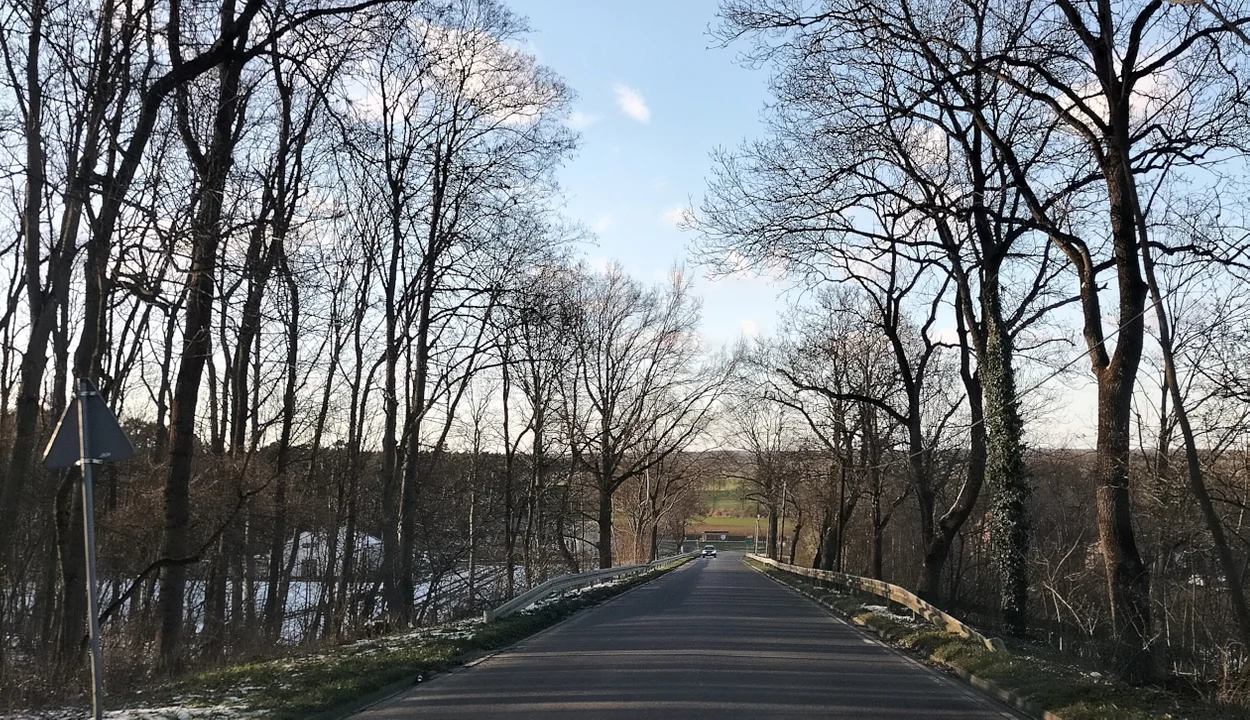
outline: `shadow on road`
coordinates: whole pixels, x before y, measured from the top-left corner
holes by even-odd
[[[949,679],[909,661],[827,614],[823,609],[746,567],[736,553],[701,559],[539,635],[479,665],[442,678],[362,714],[366,718],[642,718],[649,720],[704,718],[723,720],[734,718],[997,718],[1017,716]]]

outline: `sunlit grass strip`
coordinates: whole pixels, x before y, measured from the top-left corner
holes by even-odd
[[[1066,720],[1221,720],[1247,717],[1244,711],[1204,702],[1198,697],[1158,687],[1131,687],[1080,665],[1079,661],[1033,645],[1008,641],[1010,654],[992,652],[981,644],[934,628],[926,622],[913,622],[873,604],[881,599],[858,596],[818,586],[805,578],[776,570],[748,560],[749,564],[874,632],[895,646],[914,651],[931,660],[948,666],[976,686],[975,679],[987,680],[1036,706],[1051,717]]]

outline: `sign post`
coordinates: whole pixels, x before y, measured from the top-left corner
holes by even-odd
[[[134,457],[134,449],[112,412],[88,380],[80,378],[74,399],[66,409],[45,451],[42,465],[49,469],[63,469],[78,465],[81,469],[85,552],[87,568],[87,590],[92,681],[92,698],[93,718],[100,720],[103,714],[103,675],[99,619],[93,496],[93,474],[95,465]]]

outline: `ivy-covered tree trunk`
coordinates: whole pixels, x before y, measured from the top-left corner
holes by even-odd
[[[1002,325],[997,270],[988,268],[982,290],[983,315],[985,328],[985,346],[979,372],[981,376],[987,436],[987,454],[986,477],[991,492],[989,513],[991,554],[999,585],[1000,605],[1007,628],[1012,634],[1023,635],[1027,629],[1028,570],[1027,563],[1029,538],[1028,509],[1030,489],[1023,459],[1022,425],[1014,380],[1011,339]]]

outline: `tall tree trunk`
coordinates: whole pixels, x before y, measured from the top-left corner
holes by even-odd
[[[881,511],[881,497],[880,488],[873,496],[873,519],[871,545],[871,571],[873,579],[884,580],[883,563],[883,548],[884,532],[886,524],[883,519]]]
[[[235,517],[227,530],[230,537],[227,546],[230,551],[226,559],[228,575],[231,579],[230,596],[230,617],[232,622],[240,627],[251,628],[249,608],[253,603],[251,595],[251,575],[252,557],[249,553],[247,516],[245,512],[242,517]]]
[[[1138,550],[1132,523],[1129,465],[1131,450],[1130,424],[1133,393],[1143,347],[1146,287],[1140,272],[1134,207],[1135,189],[1124,159],[1128,157],[1127,137],[1110,139],[1103,172],[1108,188],[1114,253],[1118,280],[1120,325],[1114,355],[1107,360],[1102,344],[1090,348],[1098,384],[1097,449],[1095,471],[1097,520],[1106,571],[1114,631],[1117,638],[1116,666],[1119,674],[1131,683],[1151,682],[1157,675],[1151,625],[1149,569]],[[1127,128],[1127,101],[1123,107],[1113,107],[1109,112],[1125,114],[1123,127]],[[1084,279],[1083,293],[1097,293]],[[1086,324],[1101,322],[1101,318],[1086,318]]]
[[[817,549],[812,562],[812,569],[832,570],[832,552],[835,539],[835,530],[834,521],[831,509],[825,507],[823,516],[817,532]]]
[[[264,616],[267,634],[273,641],[278,639],[286,613],[284,592],[284,550],[287,539],[287,489],[291,450],[291,442],[295,416],[300,336],[300,299],[298,286],[287,262],[280,237],[275,240],[275,253],[278,257],[277,262],[286,281],[290,306],[290,315],[288,326],[285,380],[279,438],[277,443],[274,529],[271,540],[266,601]],[[297,534],[292,540],[295,553],[299,550],[300,539]]]
[[[357,480],[362,470],[361,454],[368,395],[367,384],[363,382],[365,357],[362,335],[364,324],[362,320],[371,266],[366,262],[366,270],[354,310],[354,320],[352,324],[353,372],[350,387],[347,454],[347,470],[348,480],[347,501],[340,580],[334,605],[336,610],[330,620],[333,624],[332,631],[328,628],[326,633],[340,639],[350,603],[350,594],[354,586],[355,578],[356,532],[358,503]]]
[[[85,659],[83,640],[86,634],[87,618],[85,587],[85,550],[82,540],[83,535],[81,493],[76,492],[80,481],[78,470],[63,473],[55,498],[55,519],[58,565],[62,595],[60,606],[61,611],[58,626],[58,654],[62,663],[69,668],[80,667]]]
[[[201,231],[196,239],[188,282],[187,324],[182,345],[182,359],[176,381],[171,412],[170,466],[164,491],[165,516],[163,554],[166,558],[181,559],[188,556],[190,511],[189,484],[194,443],[195,416],[203,368],[211,351],[209,333],[217,239],[208,232]],[[159,641],[162,663],[167,669],[176,670],[180,656],[186,576],[186,565],[176,564],[166,569],[161,586],[159,609],[161,620]],[[204,204],[211,205],[214,201],[209,199]]]
[[[795,563],[797,547],[803,525],[802,515],[798,515],[795,520],[792,535],[792,540],[789,549],[787,562],[791,565]]]
[[[418,492],[422,458],[419,429],[420,423],[410,416],[405,424],[411,429],[406,431],[407,438],[400,495],[399,556],[396,566],[397,575],[395,579],[397,604],[393,610],[394,619],[405,625],[414,621],[414,603],[416,599],[416,541]],[[409,413],[414,412],[410,406]]]
[[[207,575],[204,581],[204,622],[200,648],[210,660],[219,660],[224,654],[226,642],[227,579],[229,570],[226,555],[226,532],[223,532],[212,552]]]
[[[846,499],[847,481],[847,462],[839,462],[839,504],[837,517],[835,554],[832,565],[837,572],[844,572],[844,562],[846,527],[853,509],[853,504],[848,506]]]
[[[346,506],[345,500],[346,490],[344,479],[342,456],[337,453],[332,456],[333,468],[327,468],[325,462],[320,462],[323,438],[329,412],[332,393],[335,386],[334,377],[338,370],[341,355],[345,342],[342,334],[339,315],[335,314],[332,320],[332,328],[330,332],[330,357],[313,435],[305,478],[305,486],[311,486],[319,470],[329,470],[335,479],[336,495],[328,536],[325,568],[321,585],[316,617],[310,634],[314,635],[321,629],[323,635],[329,635],[335,595],[337,558]],[[334,296],[336,301],[341,297],[344,282],[335,287]]]
[[[210,359],[212,348],[211,334],[218,250],[221,239],[222,198],[233,160],[234,130],[239,105],[240,75],[245,60],[240,52],[219,68],[217,104],[209,150],[201,153],[192,136],[185,102],[180,103],[178,115],[185,142],[197,161],[196,173],[199,183],[197,198],[198,209],[191,228],[192,257],[186,284],[186,316],[179,369],[175,383],[170,422],[170,465],[164,490],[165,515],[163,556],[172,559],[184,559],[189,553],[190,484],[195,438],[196,413],[204,367]],[[165,570],[159,601],[160,627],[158,641],[161,667],[176,671],[181,664],[182,634],[187,566],[178,562]],[[222,30],[225,35],[235,23],[231,2],[222,11]],[[247,33],[244,28],[238,43],[245,46]]]
[[[582,568],[580,561],[584,545],[580,544],[576,545],[576,551],[569,543],[569,531],[566,524],[571,510],[571,504],[569,500],[568,486],[566,486],[562,497],[560,511],[556,514],[555,523],[555,528],[557,547],[566,567],[573,573],[581,572]],[[579,502],[579,521],[584,525],[584,520],[580,513],[581,508]],[[584,542],[584,533],[579,539]]]
[[[1029,522],[1028,505],[1030,493],[1023,455],[1023,424],[1020,417],[1012,363],[1011,340],[1002,324],[997,267],[987,262],[982,288],[983,319],[985,330],[985,351],[978,371],[984,396],[987,443],[986,477],[991,489],[989,515],[991,552],[999,586],[999,603],[1008,632],[1021,637],[1027,632]]]
[[[774,560],[778,560],[778,514],[775,507],[769,505],[768,510],[768,522],[767,557]]]
[[[503,354],[502,365],[501,410],[502,432],[504,443],[504,465],[503,480],[505,575],[505,592],[507,597],[513,597],[515,591],[516,559],[516,543],[519,527],[517,518],[520,514],[514,492],[515,468],[515,447],[512,443],[510,434],[511,416],[511,374],[512,370],[509,366],[508,351],[506,347],[501,350]],[[527,583],[530,580],[527,573]]]
[[[647,560],[649,562],[653,562],[658,559],[658,546],[659,524],[658,520],[655,520],[650,523],[649,540],[649,550]]]
[[[966,391],[969,408],[970,433],[964,481],[951,507],[939,518],[929,520],[923,564],[923,577],[920,596],[935,605],[941,605],[941,576],[955,537],[974,508],[985,478],[987,450],[986,431],[981,381],[972,368],[973,351],[968,340],[968,324],[964,316],[956,313],[957,330],[961,339],[960,372]],[[931,462],[921,440],[918,420],[912,430],[912,447],[918,450],[925,465]],[[925,497],[921,506],[928,504],[930,514],[934,508],[934,499],[928,467],[924,467]],[[919,404],[917,400],[912,418],[919,418]],[[917,494],[921,495],[921,488],[917,487]]]
[[[399,406],[398,387],[399,339],[398,334],[399,294],[397,290],[399,264],[402,256],[403,238],[401,223],[402,195],[397,183],[392,182],[388,210],[391,214],[389,258],[386,266],[387,275],[383,283],[385,302],[385,341],[382,451],[379,472],[382,495],[382,593],[387,612],[393,615],[402,611],[403,604],[399,578],[401,481],[398,470],[398,420]]]
[[[335,605],[336,611],[334,615],[334,637],[338,638],[342,636],[343,627],[349,611],[353,605],[351,597],[356,579],[356,552],[357,548],[356,535],[358,510],[356,474],[352,474],[349,479],[348,502],[344,533],[344,545],[340,581]]]
[[[282,605],[279,590],[286,559],[287,542],[291,541],[298,546],[300,538],[288,539],[287,534],[287,479],[284,472],[279,469],[275,482],[273,527],[269,540],[269,555],[265,579],[266,593],[265,602],[262,614],[266,636],[272,641],[277,639],[287,609]]]
[[[57,589],[57,581],[60,565],[59,539],[61,532],[58,524],[61,520],[57,512],[57,500],[54,499],[53,513],[47,519],[49,533],[58,547],[57,551],[44,553],[44,559],[37,588],[36,602],[41,636],[45,638],[56,638],[59,600]]]
[[[167,424],[167,419],[169,408],[169,399],[172,392],[172,362],[178,314],[181,307],[181,300],[176,306],[169,308],[165,325],[159,381],[156,404],[155,437],[151,459],[152,464],[160,465],[165,461],[168,450],[169,434]]]
[[[527,520],[525,535],[525,559],[527,583],[533,585],[537,583],[535,560],[539,543],[543,541],[545,534],[541,506],[546,484],[547,460],[546,440],[545,397],[542,387],[542,379],[535,370],[530,400],[533,408],[533,415],[531,423],[532,443],[532,471],[526,500]]]
[[[469,612],[473,612],[476,606],[477,594],[476,578],[477,566],[477,493],[476,486],[470,488],[468,524],[468,557],[467,568],[468,572],[467,587],[468,608]],[[475,453],[475,463],[477,462]]]
[[[336,495],[334,505],[334,512],[328,535],[325,567],[323,572],[315,619],[311,626],[313,635],[319,632],[322,638],[332,637],[333,624],[332,619],[335,613],[336,588],[341,578],[339,574],[339,545],[346,509],[346,484],[344,474],[340,468],[333,473],[336,477]]]
[[[598,542],[598,559],[600,568],[609,568],[613,566],[612,534],[613,530],[613,494],[610,484],[605,484],[600,481],[598,497],[598,513],[597,522],[599,535]]]
[[[444,241],[442,234],[442,219],[444,192],[448,169],[449,156],[443,155],[441,145],[436,143],[434,149],[434,175],[430,219],[416,300],[417,324],[410,348],[415,351],[412,395],[405,424],[405,433],[408,440],[407,458],[401,491],[398,578],[399,617],[405,622],[411,621],[415,596],[416,522],[420,486],[421,432],[427,408],[427,386],[429,381],[432,317],[440,252],[439,247]]]

